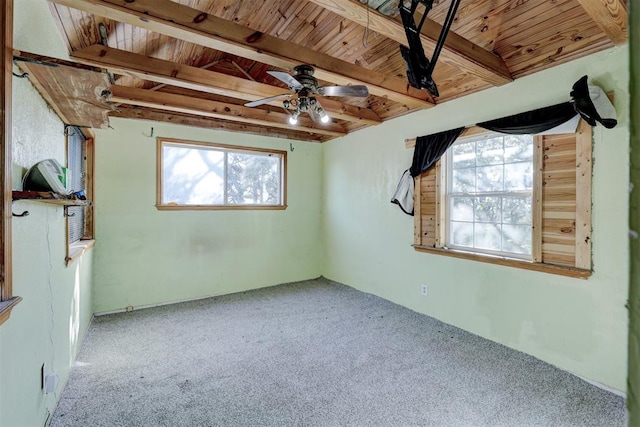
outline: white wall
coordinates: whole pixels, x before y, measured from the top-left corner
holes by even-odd
[[[31,202],[20,201],[12,203],[14,212],[30,211],[29,217],[13,219],[13,293],[24,298],[13,310],[10,319],[0,327],[0,426],[42,426],[47,416],[55,407],[92,316],[92,255],[91,250],[69,266],[65,266],[66,246],[66,226],[62,207]],[[65,164],[65,141],[63,124],[49,108],[27,80],[13,78],[13,189],[21,189],[21,177],[28,167],[45,158],[54,158]],[[61,39],[52,32],[57,31],[45,0],[16,0],[15,4],[14,47],[45,55],[63,51]],[[40,369],[44,363],[46,373],[55,372],[60,378],[54,394],[45,395],[41,388]]]
[[[95,311],[99,313],[121,309],[229,293],[318,277],[323,253],[320,227],[322,146],[318,144],[194,128],[169,124],[112,118],[113,129],[96,131],[96,224]],[[148,138],[152,126],[156,136],[285,150],[293,143],[294,151],[288,151],[288,206],[286,210],[243,210],[160,211],[156,209],[156,138]]]
[[[628,264],[627,234],[628,202],[628,52],[625,47],[607,51],[524,78],[505,86],[492,89],[443,104],[434,109],[417,112],[324,144],[324,215],[325,257],[323,274],[329,278],[377,295],[537,357],[565,369],[619,390],[625,390],[626,366]],[[413,219],[388,202],[402,173],[410,166],[412,151],[404,148],[404,139],[475,123],[568,100],[571,85],[585,73],[607,91],[613,91],[620,124],[613,131],[597,127],[594,133],[593,224],[593,275],[588,281],[417,252],[413,251]],[[419,294],[422,282],[429,286],[429,296],[425,298]]]

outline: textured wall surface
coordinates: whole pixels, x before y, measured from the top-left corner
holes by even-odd
[[[62,207],[31,202],[20,201],[13,204],[14,212],[30,211],[29,217],[13,219],[13,293],[24,299],[12,312],[11,317],[0,329],[0,426],[42,426],[55,407],[92,316],[92,250],[68,266],[65,265],[66,247],[66,226]],[[13,187],[20,190],[22,176],[28,167],[45,158],[54,158],[65,164],[65,141],[63,124],[27,80],[13,78]],[[14,45],[16,49],[54,56],[62,56],[66,49],[61,41],[45,0],[15,0]],[[54,394],[45,394],[41,388],[41,368],[44,364],[46,373],[54,372],[60,377]]]
[[[95,306],[96,313],[122,309],[130,305],[134,307],[229,293],[317,277],[320,273],[322,242],[320,227],[322,146],[318,144],[293,142],[294,152],[288,152],[288,208],[284,210],[242,210],[160,211],[156,209],[156,138],[148,138],[152,126],[156,136],[285,150],[289,150],[290,142],[285,140],[215,131],[158,123],[112,118],[113,129],[97,131],[96,164],[96,228],[97,232]]]
[[[511,84],[442,104],[438,108],[414,113],[324,144],[324,208],[325,263],[323,274],[329,278],[388,299],[513,348],[526,352],[565,369],[619,390],[625,390],[627,329],[628,251],[627,245],[629,136],[628,105],[628,50],[624,47],[601,53],[521,79]],[[593,224],[593,255],[594,273],[588,281],[417,252],[413,251],[413,219],[389,202],[402,173],[411,163],[412,150],[404,149],[404,139],[432,133],[566,101],[572,84],[585,74],[608,91],[614,91],[619,124],[614,130],[604,130],[601,126],[594,129]],[[419,294],[421,283],[429,285],[429,296],[425,298]]]
[[[30,211],[28,217],[13,219],[13,292],[24,299],[13,311],[10,320],[0,327],[0,425],[43,425],[48,412],[54,409],[92,316],[92,250],[68,266],[65,265],[66,247],[66,224],[62,207],[33,202],[19,201],[13,204],[14,212]],[[14,79],[13,132],[14,188],[21,189],[21,177],[28,167],[45,158],[55,158],[64,165],[65,151],[64,125],[45,103],[27,80]],[[45,394],[41,389],[40,370],[44,363],[46,373],[56,372],[60,378],[55,394]]]

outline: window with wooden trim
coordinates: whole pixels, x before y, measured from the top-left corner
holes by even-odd
[[[77,127],[67,127],[65,132],[67,137],[67,149],[68,189],[81,198],[84,197],[88,201],[87,205],[65,207],[67,234],[67,254],[66,259],[67,263],[71,262],[94,244],[93,213],[93,203],[94,198],[93,179],[94,158],[93,154],[94,142],[93,135],[90,131],[81,129]]]
[[[157,209],[286,209],[286,151],[282,151],[162,138],[157,139]]]
[[[414,243],[415,249],[459,257],[579,277],[589,277],[591,269],[591,165],[592,128],[582,120],[576,133],[533,136],[513,136],[484,134],[461,140],[454,144],[435,166],[416,178]]]

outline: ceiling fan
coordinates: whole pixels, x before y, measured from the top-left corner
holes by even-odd
[[[367,97],[369,94],[367,87],[363,85],[333,86],[318,86],[317,79],[313,76],[314,72],[314,67],[304,64],[295,67],[293,76],[284,72],[274,71],[267,71],[267,73],[287,84],[289,88],[298,96],[293,99],[284,99],[283,104],[284,108],[289,109],[293,106],[293,111],[289,119],[290,124],[295,125],[301,112],[308,112],[312,119],[317,122],[325,123],[329,123],[329,117],[318,101],[313,95],[332,96]],[[268,103],[278,99],[294,97],[294,94],[284,93],[243,104],[247,107],[254,107]]]

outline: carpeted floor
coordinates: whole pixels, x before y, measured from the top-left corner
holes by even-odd
[[[532,357],[481,338],[379,298],[324,279],[320,279],[231,295],[95,318],[52,420],[52,426],[435,426],[624,426],[626,415],[623,399],[604,391]]]

